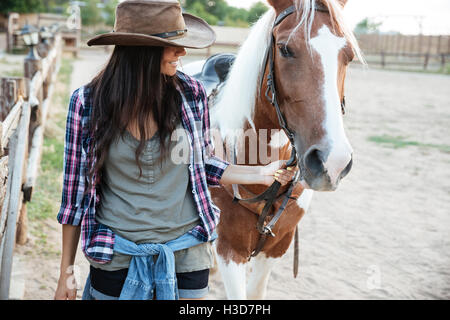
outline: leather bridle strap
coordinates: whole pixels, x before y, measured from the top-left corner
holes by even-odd
[[[273,57],[275,46],[275,38],[272,31],[270,44],[268,48],[268,53],[267,58],[264,64],[264,69],[267,64],[267,59],[269,65],[269,72],[267,78],[267,87],[265,95],[268,100],[275,108],[277,115],[280,127],[284,130],[292,146],[292,153],[296,153],[294,142],[294,134],[287,126],[287,124],[283,114],[282,113],[279,106],[276,93],[275,81],[274,70],[274,61]],[[275,20],[272,30],[278,25],[286,18],[290,15],[296,11],[295,6],[290,6],[282,12],[280,14]]]
[[[251,254],[249,258],[254,257],[262,250],[267,239],[268,235],[275,237],[275,235],[272,230],[272,229],[281,216],[288,202],[291,198],[292,192],[298,179],[299,171],[294,178],[294,182],[291,183],[288,190],[284,195],[282,203],[270,221],[266,225],[265,221],[269,213],[269,210],[273,204],[275,198],[267,200],[262,212],[259,216],[257,224],[257,229],[260,234],[260,237],[257,243],[255,250]]]
[[[286,122],[277,102],[276,97],[274,84],[272,80],[273,78],[273,49],[274,37],[272,32],[271,41],[269,47],[268,53],[266,56],[264,64],[264,69],[267,64],[267,59],[269,59],[270,66],[268,78],[267,80],[268,86],[266,93],[267,98],[275,107],[280,125],[286,133],[291,143],[292,147],[291,155],[286,164],[287,167],[294,166],[297,162],[296,150],[295,150],[293,138],[293,134],[287,127]],[[238,194],[238,190],[237,186],[233,185],[234,197],[233,202],[243,201],[252,203],[265,200],[272,204],[281,186],[281,185],[278,181],[274,181],[271,186],[262,193],[252,198],[246,199],[242,199]],[[286,17],[295,12],[295,6],[291,6],[283,11],[276,19],[272,29],[277,25],[283,21]],[[233,162],[236,163],[236,157],[234,147],[232,147],[231,149]],[[270,89],[272,92],[272,98],[267,97]],[[262,74],[263,76],[265,72],[265,68]],[[266,205],[264,208],[271,207]]]
[[[249,258],[254,257],[262,250],[267,239],[268,235],[275,236],[271,230],[281,216],[290,198],[295,185],[299,178],[302,172],[298,171],[284,196],[283,202],[271,220],[266,225],[265,221],[276,198],[281,185],[278,181],[274,181],[268,189],[258,196],[248,199],[242,199],[237,196],[237,186],[233,186],[234,196],[233,201],[257,202],[262,201],[266,201],[257,223],[257,230],[261,234],[255,249],[251,254]],[[275,108],[280,126],[285,132],[291,144],[292,149],[290,158],[285,165],[289,167],[296,165],[297,161],[297,155],[294,142],[294,133],[288,127],[285,119],[281,111],[277,100],[276,91],[274,80],[274,61],[273,57],[274,45],[274,36],[272,31],[271,40],[266,57],[269,63],[269,73],[267,79],[267,89],[265,93],[266,97]],[[295,12],[295,6],[290,6],[279,15],[275,20],[272,30],[288,16]],[[235,150],[232,148],[233,155],[235,160]],[[267,60],[264,61],[264,69],[267,64]],[[265,70],[262,74],[264,76]],[[272,95],[269,96],[270,91]]]

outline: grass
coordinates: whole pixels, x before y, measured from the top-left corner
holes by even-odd
[[[4,71],[2,75],[2,76],[9,77],[22,77],[24,76],[23,71],[22,69],[13,69],[15,70]]]
[[[2,77],[24,77],[23,62],[23,61],[18,62],[13,60],[11,60],[6,57],[2,57],[1,59],[0,57],[0,73]],[[9,69],[10,70],[5,70],[5,69]]]
[[[437,149],[443,152],[450,153],[450,145],[440,144],[431,144],[418,142],[416,141],[406,140],[406,138],[401,136],[396,136],[382,135],[380,136],[370,136],[368,139],[369,141],[384,145],[384,146],[391,147],[395,149],[403,148],[411,146],[429,148]]]

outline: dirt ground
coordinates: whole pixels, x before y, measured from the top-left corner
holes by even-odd
[[[269,281],[267,299],[450,299],[450,293],[450,169],[450,94],[450,76],[362,69],[355,67],[350,69],[346,84],[347,114],[344,119],[347,133],[354,150],[354,167],[335,193],[315,193],[309,211],[300,223],[300,272],[295,280],[292,275],[292,247],[274,269]],[[33,239],[17,251],[27,266],[25,299],[53,299],[59,272],[61,242],[60,225],[54,219],[46,221],[47,244],[55,252],[46,256],[26,254],[33,250]],[[82,51],[79,59],[75,62],[71,86],[72,90],[87,82],[105,62],[106,56],[102,51]],[[225,299],[225,294],[218,272],[211,277],[209,299]],[[83,287],[87,275],[88,265],[80,250],[76,262]]]

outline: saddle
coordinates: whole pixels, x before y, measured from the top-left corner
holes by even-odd
[[[237,55],[230,53],[219,53],[208,58],[204,64],[201,72],[196,74],[192,75],[195,79],[199,80],[203,85],[206,91],[208,97],[222,84],[226,81],[229,71]]]

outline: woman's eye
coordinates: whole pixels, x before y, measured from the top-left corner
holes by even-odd
[[[279,51],[280,49],[280,54],[284,57],[293,57],[293,53],[292,52],[288,46],[283,44],[279,44],[281,45],[278,45]]]

